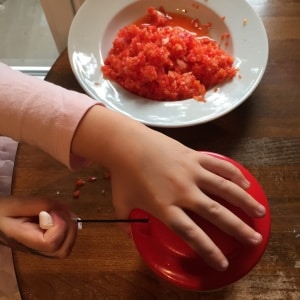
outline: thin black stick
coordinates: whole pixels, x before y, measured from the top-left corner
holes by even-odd
[[[76,219],[76,222],[79,223],[149,223],[149,219],[145,218],[141,218],[143,219]]]

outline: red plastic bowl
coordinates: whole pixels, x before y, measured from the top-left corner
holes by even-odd
[[[157,219],[144,211],[137,209],[133,210],[130,217],[133,218],[148,218],[150,223],[132,223],[131,228],[134,241],[137,248],[140,254],[149,267],[160,277],[175,285],[184,289],[198,291],[207,291],[219,289],[235,282],[247,274],[258,262],[262,256],[267,246],[269,238],[271,225],[270,211],[267,199],[262,189],[257,181],[250,172],[237,162],[229,158],[213,153],[208,153],[230,162],[237,166],[251,183],[251,187],[246,191],[250,194],[259,202],[266,207],[267,213],[263,218],[251,218],[239,209],[218,198],[214,198],[237,215],[245,222],[261,234],[263,238],[263,242],[257,246],[247,246],[242,244],[200,217],[192,213],[187,212],[193,220],[204,230],[222,251],[226,256],[229,261],[229,268],[224,272],[219,272],[209,267],[195,251],[190,248],[187,244],[165,225]]]

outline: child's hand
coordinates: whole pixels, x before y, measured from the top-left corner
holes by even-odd
[[[69,255],[75,242],[77,231],[77,225],[72,219],[72,215],[66,207],[52,200],[41,198],[42,199],[30,198],[2,198],[0,201],[0,243],[8,246],[14,249],[39,255],[55,258],[64,258]],[[38,215],[41,210],[45,210],[49,212],[53,220],[53,226],[47,230],[42,230],[39,225],[38,220]]]
[[[225,270],[228,265],[227,259],[202,229],[197,226],[185,212],[185,210],[193,211],[225,232],[243,242],[255,245],[261,242],[262,237],[230,211],[206,195],[218,196],[240,208],[251,217],[262,217],[265,213],[265,208],[256,201],[244,190],[250,186],[239,170],[230,163],[210,155],[194,151],[171,139],[158,133],[153,132],[145,136],[145,140],[138,139],[144,149],[139,156],[126,153],[123,161],[118,161],[118,167],[111,172],[114,205],[119,218],[127,218],[133,208],[140,208],[158,218],[173,230],[201,255],[206,262],[217,270]]]

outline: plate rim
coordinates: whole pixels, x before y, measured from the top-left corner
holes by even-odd
[[[137,115],[133,115],[124,109],[124,103],[122,103],[121,109],[113,105],[99,96],[96,91],[92,90],[90,84],[85,81],[81,76],[79,68],[81,67],[74,58],[75,48],[79,46],[74,44],[74,38],[77,29],[82,21],[84,20],[80,19],[83,13],[92,8],[96,0],[86,0],[81,7],[75,16],[72,22],[68,38],[68,55],[72,70],[77,80],[85,92],[96,101],[101,101],[106,107],[120,112],[149,126],[171,128],[192,126],[206,123],[219,118],[229,113],[246,101],[258,86],[266,70],[269,54],[269,45],[267,33],[261,18],[251,5],[245,0],[238,2],[241,5],[246,5],[257,23],[257,25],[260,29],[259,33],[264,43],[264,45],[262,49],[263,61],[260,65],[260,69],[258,74],[245,94],[238,100],[232,103],[226,108],[206,116],[202,116],[201,118],[183,119],[172,121],[168,120],[158,120],[150,119],[145,119],[145,117]],[[171,105],[185,107],[183,106],[195,105],[196,100],[192,99],[186,99],[188,100],[174,101],[166,101]],[[118,101],[122,101],[122,95],[118,94],[114,84],[107,79],[104,79],[105,83],[105,88],[109,88],[114,91],[114,95],[109,95],[110,98],[114,97],[119,97]],[[164,106],[166,103],[153,100],[146,100],[147,103],[147,110],[151,110],[151,106]],[[122,8],[138,1],[136,0],[126,0],[128,1],[117,0],[123,4]],[[209,7],[215,1],[206,1],[196,0],[197,3]],[[99,60],[101,56],[101,41],[99,41]],[[237,3],[232,0],[228,3]],[[156,104],[150,104],[150,109],[148,106],[151,102]],[[138,104],[138,106],[142,106],[144,104]],[[98,64],[98,68],[100,69],[100,64]]]

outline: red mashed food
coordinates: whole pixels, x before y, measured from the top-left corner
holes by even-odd
[[[236,70],[233,66],[233,58],[220,48],[217,42],[206,36],[198,36],[197,33],[189,31],[179,26],[168,26],[171,17],[153,8],[149,8],[147,17],[150,23],[133,24],[126,26],[119,31],[102,69],[104,76],[117,82],[126,89],[138,95],[155,100],[163,101],[178,100],[193,98],[203,101],[206,90],[216,85],[232,79],[236,75]]]

